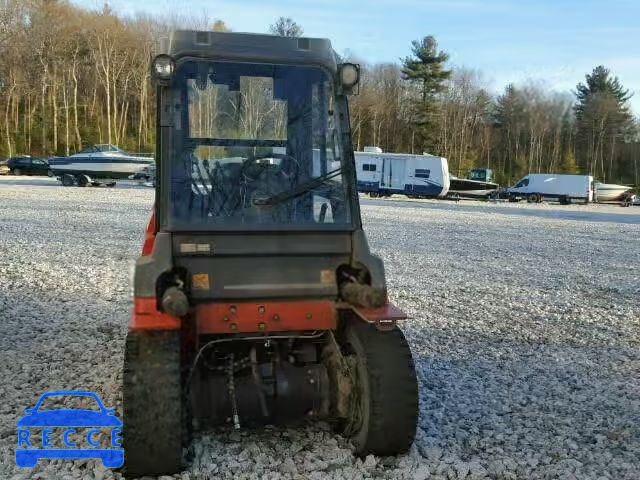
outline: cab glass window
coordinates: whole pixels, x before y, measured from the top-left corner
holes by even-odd
[[[181,65],[175,78],[175,108],[173,124],[173,153],[171,157],[169,223],[176,228],[222,228],[273,227],[277,228],[350,225],[351,217],[342,168],[344,159],[339,141],[341,137],[335,115],[333,84],[330,75],[318,67],[194,61]]]

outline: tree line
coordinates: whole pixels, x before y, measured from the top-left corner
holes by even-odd
[[[152,128],[153,104],[149,81],[149,62],[154,46],[154,39],[164,27],[151,19],[124,20],[113,14],[107,7],[100,13],[91,12],[72,6],[66,2],[50,0],[0,0],[0,52],[4,61],[0,64],[0,100],[2,119],[1,151],[4,156],[26,153],[41,155],[70,154],[92,143],[114,143],[136,151],[149,150],[153,142]]]
[[[363,65],[364,74],[359,96],[353,98],[351,107],[353,137],[356,148],[361,149],[366,145],[376,145],[389,152],[426,153],[447,157],[451,173],[461,176],[473,168],[493,168],[499,183],[508,184],[529,173],[587,173],[607,182],[640,183],[640,124],[633,116],[629,105],[630,93],[605,66],[596,66],[576,87],[575,92],[563,94],[551,91],[542,84],[531,81],[523,85],[508,84],[499,95],[492,94],[479,71],[463,67],[448,68],[448,53],[439,49],[435,37],[428,36],[412,43],[411,54],[400,63]]]
[[[595,67],[571,95],[553,93],[539,84],[508,85],[500,95],[492,94],[479,71],[463,67],[450,67],[448,54],[439,48],[435,37],[429,36],[412,43],[409,55],[400,63],[361,64],[363,72],[359,95],[351,97],[351,117],[354,147],[359,150],[371,144],[390,152],[435,154],[448,158],[451,171],[459,176],[476,167],[492,167],[501,183],[509,183],[529,172],[590,173],[604,180],[640,184],[640,136],[628,103],[630,94],[607,68]],[[85,10],[62,0],[0,0],[0,126],[0,157],[28,153],[41,156],[68,155],[94,143],[112,143],[134,152],[151,152],[154,147],[154,97],[149,78],[149,64],[161,37],[177,26],[228,31],[223,20],[166,18],[148,16],[120,17],[106,6],[100,11]],[[281,17],[267,28],[270,33],[288,36],[302,36],[303,28],[290,18]]]

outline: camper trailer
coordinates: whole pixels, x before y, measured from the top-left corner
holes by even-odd
[[[576,200],[588,203],[593,201],[593,177],[588,175],[543,174],[529,174],[521,179],[516,185],[508,189],[509,199],[512,201],[518,201],[525,198],[528,202],[538,203],[543,201],[543,199],[556,199],[561,203],[566,204]]]
[[[413,198],[432,198],[445,197],[449,189],[449,177],[447,160],[441,157],[426,155],[399,154],[385,153],[378,147],[365,147],[364,152],[355,152],[358,192],[368,193],[372,197],[389,196],[393,194],[403,194]]]

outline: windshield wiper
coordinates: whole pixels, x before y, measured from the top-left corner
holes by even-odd
[[[327,181],[341,174],[342,172],[342,167],[339,168],[301,184],[289,191],[283,192],[267,197],[253,199],[253,204],[262,206],[267,205],[276,205],[303,195],[309,191],[323,184]]]

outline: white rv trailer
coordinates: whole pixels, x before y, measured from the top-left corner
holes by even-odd
[[[449,176],[447,160],[440,156],[384,153],[379,147],[365,147],[364,152],[355,152],[357,183],[358,191],[368,193],[372,196],[388,196],[394,194],[403,194],[410,197],[423,198],[430,198],[445,197],[449,189]]]
[[[521,179],[517,184],[507,190],[511,200],[518,200],[524,198],[531,202],[541,202],[544,198],[551,199],[556,199],[563,203],[569,203],[573,200],[577,200],[588,203],[593,201],[593,177],[588,175],[546,174],[529,174]]]

